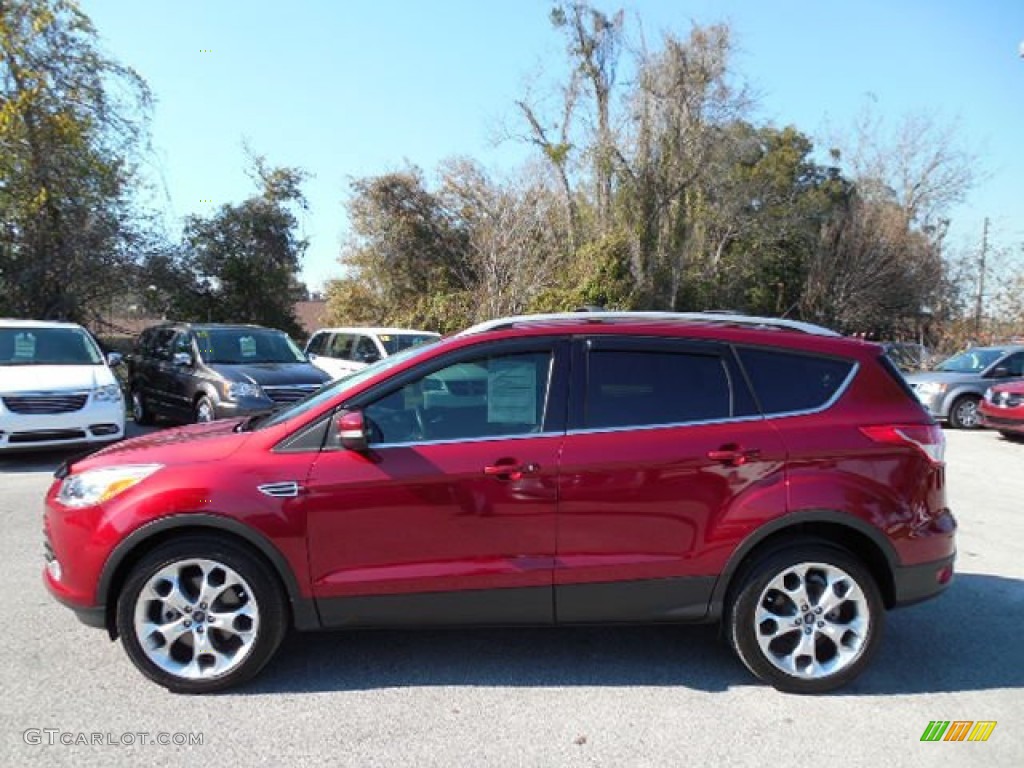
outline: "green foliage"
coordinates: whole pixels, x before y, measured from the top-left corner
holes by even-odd
[[[0,4],[0,315],[86,320],[125,286],[143,238],[143,221],[131,201],[136,182],[132,159],[143,139],[149,104],[147,87],[133,71],[101,55],[96,34],[87,16],[71,0],[6,0]]]
[[[305,201],[300,187],[307,175],[295,168],[268,168],[262,158],[255,158],[253,177],[261,185],[260,193],[236,205],[226,204],[209,217],[189,216],[185,223],[182,245],[174,251],[155,253],[147,260],[141,279],[152,307],[155,302],[160,313],[181,320],[224,322],[249,322],[283,330],[299,337],[303,333],[294,315],[294,303],[306,292],[297,277],[306,242],[296,236],[298,221],[289,206],[305,207]]]

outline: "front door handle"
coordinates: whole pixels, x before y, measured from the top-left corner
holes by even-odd
[[[740,446],[736,444],[728,444],[722,446],[717,450],[712,450],[707,453],[707,457],[712,461],[735,467],[741,466],[751,459],[754,459],[760,456],[760,449],[744,449]]]
[[[539,471],[540,467],[537,463],[530,463],[522,464],[512,461],[508,462],[498,462],[493,465],[488,465],[483,468],[483,474],[492,477],[503,480],[507,479],[514,480],[520,480],[523,476],[534,474]]]

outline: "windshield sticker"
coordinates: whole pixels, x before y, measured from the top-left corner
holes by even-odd
[[[240,353],[243,358],[251,358],[256,357],[257,352],[255,338],[252,336],[243,336],[239,338],[239,345]]]
[[[390,341],[392,337],[389,335],[380,335],[379,338],[381,341],[386,342]]]
[[[531,361],[526,361],[507,359],[490,360],[487,378],[488,408],[488,423],[537,424],[536,386],[536,365]]]
[[[14,355],[15,359],[34,359],[36,352],[36,338],[34,334],[30,333],[20,333],[15,336],[15,346]]]

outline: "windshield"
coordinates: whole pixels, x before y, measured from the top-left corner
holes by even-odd
[[[103,363],[103,357],[92,338],[83,329],[75,328],[18,327],[20,328],[0,328],[0,366],[55,365],[99,365]]]
[[[260,424],[258,428],[267,428],[314,410],[346,390],[357,386],[381,372],[390,369],[419,354],[438,339],[409,347],[394,355],[384,358],[353,373],[331,382],[316,392],[281,409],[274,412],[269,419]]]
[[[936,371],[953,372],[974,373],[981,372],[1004,355],[1004,349],[977,348],[965,351],[946,360],[937,366]]]
[[[284,332],[264,329],[232,328],[222,329],[201,329],[196,331],[195,335],[201,359],[208,364],[236,364],[299,363],[307,362],[306,357]]]
[[[388,355],[393,355],[402,350],[425,343],[436,340],[440,336],[430,333],[422,334],[380,334],[379,338]]]

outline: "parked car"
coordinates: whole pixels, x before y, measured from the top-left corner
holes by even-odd
[[[945,498],[944,437],[880,347],[799,322],[738,316],[609,312],[505,318],[479,325],[434,344],[407,348],[274,413],[146,435],[62,468],[45,498],[46,585],[86,623],[107,629],[145,676],[172,690],[199,693],[226,688],[252,677],[270,660],[290,625],[302,630],[375,626],[588,624],[598,622],[722,622],[730,644],[753,674],[782,690],[809,693],[835,689],[858,675],[878,648],[887,609],[933,597],[952,581],[956,524]]]
[[[139,424],[150,424],[156,416],[182,422],[207,422],[265,411],[311,395],[330,379],[328,375],[312,365],[290,338],[282,331],[249,325],[168,323],[146,329],[139,337],[134,351],[128,360],[128,377],[133,417]]]
[[[1024,437],[1024,381],[991,386],[987,391],[979,409],[982,426],[1000,431],[1006,438]]]
[[[322,329],[313,334],[306,346],[305,353],[311,362],[335,379],[346,376],[379,360],[413,346],[434,341],[440,338],[439,334],[429,331],[395,328],[366,328],[352,327]]]
[[[973,429],[980,426],[979,405],[987,389],[994,383],[1004,380],[1024,380],[1024,345],[999,346],[971,348],[945,360],[932,370],[907,375],[907,379],[917,396],[937,420],[947,422],[951,428]]]
[[[78,445],[98,446],[123,438],[125,415],[123,395],[110,366],[121,364],[120,356],[113,352],[106,360],[93,337],[81,326],[69,323],[0,319],[0,452],[55,448]]]

